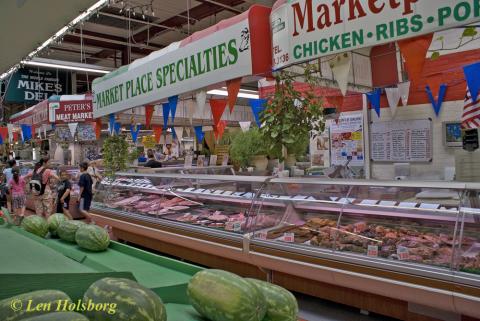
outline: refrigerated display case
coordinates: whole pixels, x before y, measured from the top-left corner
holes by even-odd
[[[118,173],[114,179],[104,181],[103,188],[96,196],[93,210],[95,219],[112,226],[116,235],[121,239],[211,267],[228,269],[241,274],[251,276],[266,275],[273,282],[290,289],[404,320],[420,307],[462,315],[480,318],[480,184],[445,182],[407,181],[335,180],[311,178],[294,179],[253,176]]]

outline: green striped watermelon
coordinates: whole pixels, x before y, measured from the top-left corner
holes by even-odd
[[[132,280],[117,278],[104,278],[95,282],[89,287],[84,296],[84,303],[90,300],[94,303],[103,303],[116,304],[115,314],[110,315],[105,313],[105,311],[86,311],[85,314],[91,321],[167,321],[166,309],[160,297],[149,289]]]
[[[67,221],[61,222],[58,228],[57,229],[57,233],[60,238],[65,241],[71,242],[75,242],[75,234],[79,227],[86,225],[86,224],[80,221],[68,220]]]
[[[64,214],[60,213],[57,213],[50,216],[47,221],[48,223],[48,228],[51,236],[55,237],[56,235],[57,237],[57,230],[61,222],[67,221],[68,219]]]
[[[43,238],[47,235],[48,231],[48,224],[46,220],[42,217],[37,215],[30,215],[32,216],[25,217],[22,222],[21,225],[22,228],[31,233]]]
[[[29,302],[30,302],[30,310],[39,304],[46,304],[51,303],[51,310],[56,308],[58,302],[67,300],[71,302],[69,296],[63,292],[56,290],[41,290],[37,291],[26,293],[6,299],[0,301],[0,313],[1,321],[15,321],[22,320],[28,317],[29,318],[40,315],[44,315],[52,311],[27,311]]]
[[[78,313],[74,312],[53,312],[55,313],[50,313],[39,316],[34,317],[30,317],[26,319],[22,319],[21,321],[88,321],[90,320],[86,317]]]
[[[110,242],[110,238],[107,232],[102,228],[96,225],[86,225],[79,227],[75,235],[75,240],[78,245],[83,248],[93,251],[103,251],[107,249]]]
[[[280,286],[259,280],[247,278],[246,280],[255,286],[265,297],[267,304],[267,312],[265,318],[261,321],[296,321],[298,313],[298,304],[296,298],[292,293]]]
[[[225,271],[212,269],[210,270],[204,270],[196,273],[189,283],[187,289],[187,294],[193,307],[203,316],[213,321],[262,321],[266,312],[266,304],[265,299],[258,289],[248,281],[232,273]]]

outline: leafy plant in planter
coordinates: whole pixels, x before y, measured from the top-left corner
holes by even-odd
[[[115,135],[107,137],[103,144],[103,158],[105,173],[108,177],[113,177],[116,171],[123,171],[127,169],[129,163],[133,161],[138,155],[138,150],[131,153],[129,151],[129,146],[125,139],[125,137],[120,135]]]
[[[229,153],[231,159],[235,162],[239,164],[239,166],[244,168],[248,166],[251,162],[253,157],[259,155],[266,155],[267,151],[263,141],[263,137],[258,128],[253,128],[248,131],[239,133],[235,135],[232,141]]]
[[[305,68],[303,79],[308,84],[308,89],[301,93],[294,88],[294,79],[299,76],[285,71],[280,72],[275,76],[276,80],[276,89],[274,95],[269,99],[261,116],[261,120],[264,124],[261,129],[263,141],[268,147],[269,153],[278,154],[281,149],[282,153],[278,156],[282,161],[285,157],[285,149],[292,154],[303,152],[306,148],[305,141],[309,139],[311,132],[323,132],[325,125],[324,111],[322,101],[313,93],[318,81],[313,75],[319,68],[316,64],[308,64]]]

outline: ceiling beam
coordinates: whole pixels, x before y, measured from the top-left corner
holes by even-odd
[[[242,13],[244,11],[235,8],[229,5],[221,3],[222,2],[211,0],[197,0],[198,2],[205,3],[209,3],[219,7],[221,7],[233,13],[238,14]]]

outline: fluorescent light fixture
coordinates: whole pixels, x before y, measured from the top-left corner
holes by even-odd
[[[245,90],[241,89],[238,95],[238,97],[242,98],[257,99],[259,98],[258,92],[257,91],[249,90]],[[228,94],[227,90],[221,89],[214,89],[216,90],[211,90],[207,92],[207,94],[214,95],[224,96],[228,96]]]
[[[69,28],[74,26],[88,17],[97,10],[101,9],[104,6],[110,1],[108,0],[99,0],[89,8],[74,19],[68,24],[55,33],[54,35],[44,42],[38,47],[33,51],[27,55],[26,60],[29,60],[33,58],[42,50],[61,37],[67,32]],[[0,75],[0,80],[2,80],[19,68],[19,64],[13,66],[6,72]]]
[[[95,73],[106,74],[110,72],[111,71],[101,69],[91,68],[79,66],[77,66],[82,64],[74,65],[65,64],[57,63],[44,62],[36,61],[22,61],[21,63],[25,65],[34,66],[44,67],[49,68],[63,69],[68,70],[83,71]]]

